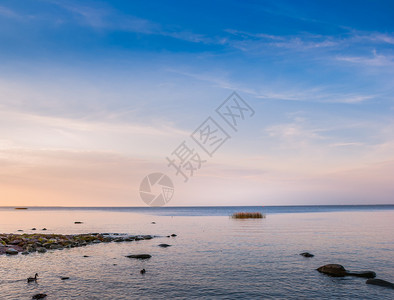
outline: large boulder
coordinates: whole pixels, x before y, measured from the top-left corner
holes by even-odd
[[[394,284],[390,282],[380,279],[368,279],[366,282],[366,284],[370,284],[379,286],[386,287],[393,289],[394,289]]]
[[[336,264],[329,264],[322,266],[317,269],[319,272],[327,275],[335,277],[354,276],[368,278],[372,278],[376,277],[376,273],[372,271],[352,272],[347,271],[342,265]]]
[[[336,264],[327,264],[316,269],[319,271],[319,272],[330,276],[339,277],[343,277],[347,275],[347,271],[346,270],[342,265]]]

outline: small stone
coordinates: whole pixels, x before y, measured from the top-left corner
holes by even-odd
[[[82,256],[86,258],[90,256],[87,255]]]
[[[39,293],[41,294],[37,294],[33,296],[32,295],[32,299],[43,299],[47,297],[47,294]]]
[[[172,237],[176,237],[178,235],[174,234],[171,234]]]
[[[45,231],[48,229],[44,228],[41,230]]]
[[[6,254],[11,255],[17,255],[18,253],[18,251],[13,248],[9,248],[6,250]]]
[[[47,252],[47,249],[43,247],[39,247],[38,249],[37,247],[37,252],[39,253],[43,253]]]
[[[12,241],[11,241],[7,244],[12,245],[17,245],[23,242],[21,239],[17,239]]]
[[[25,251],[20,254],[25,255],[27,255],[31,253],[29,251]]]
[[[169,247],[172,245],[166,244],[162,243],[164,244],[160,244],[157,246],[164,248]]]
[[[83,222],[79,221],[75,221],[74,224],[83,224]]]
[[[65,277],[61,277],[61,280],[67,280],[71,277],[63,276]]]
[[[314,257],[314,255],[308,252],[302,252],[304,253],[300,253],[300,255],[308,258],[313,257]]]
[[[36,230],[36,228],[32,228],[31,230]]]
[[[139,254],[135,255],[131,255],[125,256],[129,258],[140,259],[147,259],[151,258],[151,255],[147,254]]]

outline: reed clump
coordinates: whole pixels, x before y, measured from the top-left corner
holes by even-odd
[[[258,219],[265,218],[265,214],[263,214],[259,212],[237,212],[239,213],[234,213],[231,217],[231,218],[238,219]]]

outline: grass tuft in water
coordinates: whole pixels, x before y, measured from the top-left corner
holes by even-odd
[[[239,213],[234,213],[231,217],[231,218],[238,219],[251,219],[249,218],[258,219],[265,218],[265,215],[259,212],[237,212]]]

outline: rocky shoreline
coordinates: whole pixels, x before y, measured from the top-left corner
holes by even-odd
[[[4,254],[11,255],[16,255],[20,253],[24,255],[36,252],[43,253],[47,252],[47,250],[61,250],[67,248],[81,247],[93,244],[116,242],[127,242],[152,239],[155,236],[149,235],[131,235],[119,233],[94,233],[70,235],[54,234],[44,234],[40,233],[32,234],[4,234],[0,234],[0,255]]]

